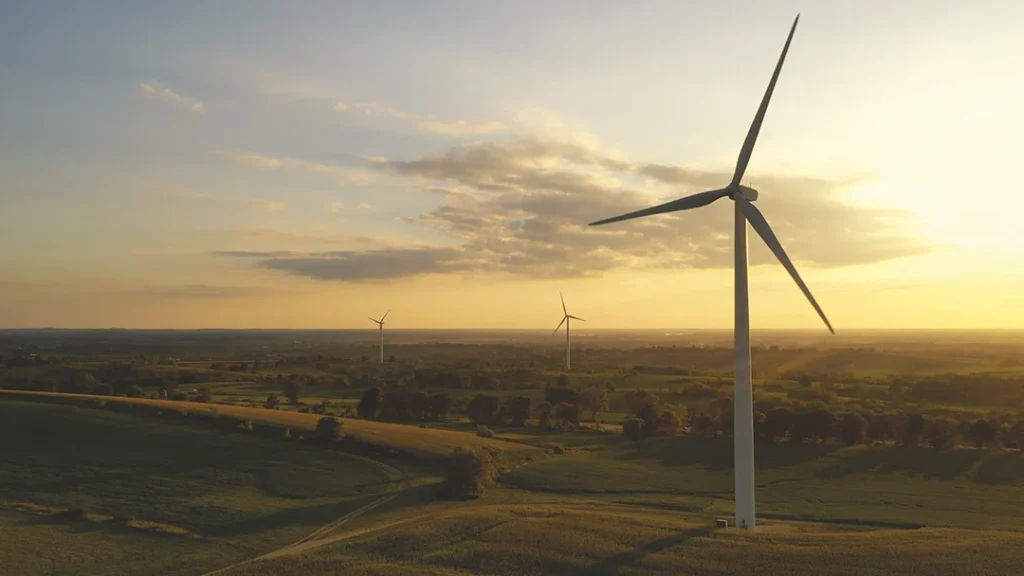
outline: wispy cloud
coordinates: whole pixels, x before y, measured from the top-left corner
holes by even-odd
[[[273,296],[285,294],[295,294],[295,291],[262,287],[242,286],[195,285],[152,287],[138,290],[143,294],[160,298],[171,299],[183,299],[187,300],[198,299],[206,300],[211,299],[233,299],[240,298]]]
[[[362,103],[348,104],[341,102],[336,102],[333,110],[344,113],[358,113],[364,116],[400,122],[410,125],[419,131],[433,133],[451,135],[475,135],[494,134],[504,132],[508,129],[503,123],[494,121],[477,122],[464,120],[444,121],[437,119],[432,116],[423,116],[375,103]]]
[[[621,268],[725,268],[732,265],[731,212],[727,200],[699,211],[663,215],[603,228],[588,228],[586,223],[729,182],[730,173],[701,167],[638,162],[580,138],[528,138],[510,142],[473,144],[406,161],[377,158],[363,160],[368,167],[401,177],[444,199],[441,206],[405,220],[437,231],[451,240],[434,246],[401,246],[257,258],[255,266],[313,278],[356,282],[431,274],[505,273],[534,278],[558,278],[591,276]],[[861,181],[857,178],[824,178],[784,174],[759,174],[754,179],[762,193],[759,203],[791,257],[800,264],[822,267],[835,267],[878,262],[933,250],[934,245],[915,235],[908,212],[855,205],[845,200],[845,190]],[[772,254],[758,241],[751,240],[751,264],[775,264]]]
[[[289,169],[338,178],[344,182],[361,183],[368,183],[371,179],[370,174],[361,170],[355,170],[339,166],[260,154],[217,151],[210,152],[237,164],[262,169]]]
[[[140,92],[144,98],[159,101],[180,108],[189,110],[201,114],[206,112],[205,106],[203,102],[198,100],[182,96],[163,84],[155,81],[141,82],[139,85]]]
[[[246,201],[249,207],[255,210],[269,212],[276,212],[281,210],[284,208],[284,204],[278,201],[270,200],[259,198],[251,198]]]

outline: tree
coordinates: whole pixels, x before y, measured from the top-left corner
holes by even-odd
[[[384,421],[398,422],[403,421],[421,421],[427,409],[427,397],[423,392],[400,389],[386,391],[380,404],[378,418]]]
[[[446,486],[449,496],[455,498],[478,498],[493,482],[497,475],[497,468],[490,454],[484,450],[474,450],[461,447],[456,447],[450,457],[449,467]]]
[[[815,441],[824,441],[833,436],[836,419],[834,415],[827,409],[818,409],[800,415],[798,422],[800,426],[801,435],[803,438]]]
[[[901,436],[901,442],[907,446],[916,446],[919,442],[923,434],[925,425],[924,417],[921,414],[915,413],[907,416],[903,432]]]
[[[714,437],[715,433],[715,426],[713,418],[711,416],[698,412],[690,414],[690,429],[692,434],[703,437]]]
[[[500,400],[497,396],[478,394],[469,403],[467,407],[467,415],[471,423],[479,425],[480,424],[490,425],[497,424],[499,420],[499,414],[501,406]]]
[[[563,402],[574,404],[581,404],[581,396],[579,392],[567,387],[555,387],[547,386],[545,392],[545,400],[553,405]]]
[[[551,426],[551,419],[554,409],[552,405],[548,402],[544,402],[538,405],[535,412],[538,418],[538,425],[545,428]]]
[[[562,402],[555,406],[554,411],[554,416],[557,423],[561,428],[572,429],[578,427],[580,423],[580,409],[579,405]]]
[[[198,389],[198,392],[194,400],[197,402],[207,403],[212,402],[213,398],[212,391],[209,386],[203,386]]]
[[[1009,428],[1008,435],[1010,440],[1020,452],[1024,453],[1024,420],[1018,420]]]
[[[276,394],[270,393],[267,398],[264,405],[264,408],[269,409],[278,409],[279,402],[279,398]]]
[[[952,449],[956,443],[955,433],[957,425],[954,421],[943,418],[932,420],[927,423],[925,437],[928,444],[935,449],[944,450]]]
[[[637,415],[644,423],[643,428],[645,436],[652,436],[656,434],[658,430],[658,413],[656,407],[652,404],[646,404],[639,409]]]
[[[367,390],[362,397],[359,403],[357,410],[359,417],[364,419],[371,420],[376,418],[383,398],[383,393],[379,387],[374,387]]]
[[[343,426],[342,421],[329,415],[319,419],[314,434],[314,438],[316,442],[329,447],[331,445],[342,438],[343,434]]]
[[[807,374],[802,374],[798,381],[799,386],[803,388],[808,388],[812,386],[812,382],[810,378]]]
[[[531,401],[529,397],[518,396],[509,399],[506,403],[505,409],[505,413],[509,420],[511,425],[516,426],[525,426],[527,420],[530,416]]]
[[[680,421],[675,412],[670,409],[666,409],[657,417],[656,424],[656,435],[671,436],[678,433],[680,426]]]
[[[580,406],[584,409],[590,411],[592,416],[591,420],[596,422],[596,412],[607,410],[608,403],[607,390],[604,388],[595,386],[586,389],[582,392]]]
[[[284,389],[284,393],[286,397],[293,405],[298,404],[303,393],[304,385],[299,379],[289,379],[286,383]]]
[[[969,432],[970,440],[977,448],[982,449],[988,447],[994,447],[998,444],[999,434],[999,425],[995,420],[978,419],[971,422]]]
[[[866,434],[868,427],[868,422],[859,414],[850,412],[842,415],[839,422],[839,439],[847,446],[864,443],[866,438]]]
[[[451,396],[442,392],[427,399],[427,411],[431,418],[435,420],[441,421],[445,420],[453,405],[453,400]]]
[[[794,414],[789,408],[783,407],[769,409],[765,416],[764,424],[762,426],[762,438],[768,442],[774,442],[780,439],[785,440],[797,436],[793,434],[794,426]]]

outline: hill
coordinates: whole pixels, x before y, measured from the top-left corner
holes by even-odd
[[[243,432],[224,432],[114,412],[53,404],[16,401],[6,397],[0,399],[0,531],[0,566],[18,567],[17,574],[195,574],[204,567],[229,564],[298,539],[353,510],[402,487],[403,475],[396,469],[360,457],[309,447],[282,439],[270,440]]]

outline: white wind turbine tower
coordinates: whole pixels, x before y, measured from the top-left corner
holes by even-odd
[[[384,321],[391,310],[388,310],[385,314],[380,320],[375,319],[371,317],[368,317],[370,320],[378,324],[379,328],[380,338],[380,363],[384,364],[384,342],[383,331]]]
[[[556,334],[563,324],[565,324],[565,344],[566,348],[565,357],[565,366],[566,370],[570,370],[570,333],[569,320],[572,319],[587,322],[584,319],[568,314],[562,294],[560,291],[560,297],[563,310],[563,316],[560,323],[553,332],[552,335]]]
[[[700,208],[727,196],[734,201],[735,309],[734,323],[734,367],[734,437],[736,525],[743,528],[755,528],[755,499],[750,336],[748,299],[746,222],[750,224],[786,269],[829,329],[834,334],[833,328],[803,281],[761,212],[751,203],[759,197],[757,191],[740,184],[747,166],[774,89],[799,19],[797,15],[769,84],[741,149],[732,181],[724,188],[699,193],[660,205],[592,223],[598,225],[663,213]]]

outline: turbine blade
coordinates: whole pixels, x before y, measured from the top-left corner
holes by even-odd
[[[729,194],[728,190],[723,189],[702,192],[663,204],[614,217],[590,223],[590,227],[657,214],[693,209],[708,205]]]
[[[582,318],[571,315],[568,315],[568,318],[575,319],[577,320],[586,322],[586,320]]]
[[[567,310],[565,305],[564,298],[560,290],[560,297],[564,315],[567,315]]]
[[[754,229],[789,273],[830,331],[834,336],[835,332],[826,316],[805,284],[774,233],[758,208],[744,198],[737,195],[736,199],[744,215]]]
[[[375,319],[371,317],[368,317],[370,320],[376,323],[380,324],[382,322],[379,320]]]
[[[740,183],[747,167],[772,95],[779,76],[799,19],[799,13],[795,19],[769,84],[745,140],[738,159],[731,185],[736,186]]]
[[[562,320],[552,333],[552,335],[555,335],[566,321],[567,317],[568,316],[563,316]]]
[[[381,318],[380,322],[383,322],[386,318],[389,313],[390,313],[390,308],[382,318]]]

